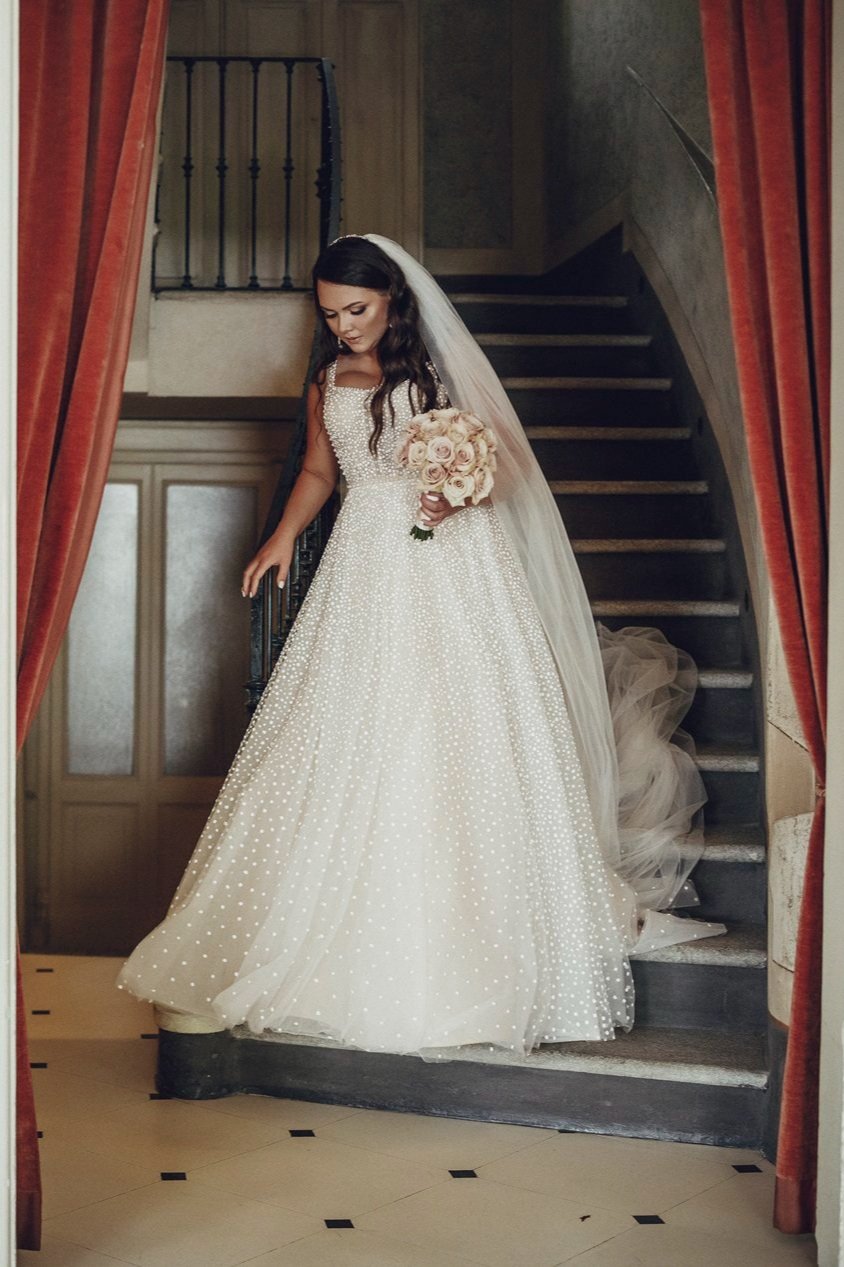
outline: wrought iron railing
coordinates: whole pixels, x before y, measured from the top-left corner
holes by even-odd
[[[336,489],[321,511],[296,540],[288,578],[283,588],[278,588],[274,568],[265,573],[251,602],[250,681],[246,684],[248,710],[252,712],[260,697],[297,615],[318,566],[339,507],[339,495]],[[341,194],[341,160],[339,111],[332,63],[321,61],[321,72],[325,95],[322,118],[321,161],[319,181],[320,204],[319,249],[339,235]],[[306,447],[307,429],[307,392],[316,357],[316,334],[298,408],[295,429],[258,545],[263,545],[277,527],[301,467]]]
[[[339,169],[336,94],[332,62],[316,57],[196,56],[168,56],[158,184],[156,188],[152,291],[201,291],[308,290],[308,271],[319,245],[328,240]],[[319,98],[318,125],[311,123]]]

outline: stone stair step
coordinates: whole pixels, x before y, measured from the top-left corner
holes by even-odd
[[[563,375],[545,376],[510,376],[502,378],[502,384],[507,391],[532,391],[536,392],[549,391],[592,391],[601,392],[609,390],[616,392],[669,392],[672,386],[672,379],[667,377],[627,376],[595,376]]]
[[[448,296],[454,306],[477,303],[505,306],[596,308],[626,308],[629,302],[626,295],[564,295],[538,292],[530,293],[502,293],[477,291],[452,293]]]
[[[691,438],[691,428],[681,427],[599,426],[581,426],[529,424],[523,429],[530,440],[552,440],[562,442],[597,441],[601,443],[608,442],[623,442],[683,441]]]
[[[695,737],[699,745],[720,741],[751,747],[756,739],[756,710],[752,672],[744,668],[724,669],[698,669],[698,687],[690,708],[681,725]]]
[[[546,336],[557,332],[581,336],[588,334],[634,333],[629,328],[628,300],[626,296],[558,295],[536,293],[487,293],[483,291],[461,291],[449,295],[450,299],[477,338],[487,333],[536,334]]]
[[[710,860],[725,863],[737,862],[756,863],[765,863],[767,854],[763,829],[759,823],[745,823],[708,827],[705,831],[705,856]]]
[[[600,600],[591,603],[593,615],[599,618],[613,616],[633,617],[658,616],[711,617],[722,618],[737,617],[740,613],[740,605],[737,600],[719,601],[671,600],[667,599],[655,600],[626,600]]]
[[[581,487],[580,491],[552,492],[570,539],[608,538],[643,539],[668,538],[676,535],[680,523],[685,538],[718,536],[714,523],[710,498],[703,493],[665,492],[650,495],[642,491],[630,492],[589,492]],[[575,484],[596,483],[596,481],[571,481]]]
[[[595,538],[570,540],[575,554],[626,554],[653,553],[657,554],[670,553],[719,554],[724,552],[726,548],[725,540],[718,538],[691,538],[687,539],[655,538]]]
[[[767,1022],[766,930],[763,924],[737,923],[729,924],[727,934],[703,938],[631,957],[636,993],[637,1023],[644,1028],[667,1026],[678,1028],[715,1029],[721,1032],[762,1032]],[[720,912],[705,913],[696,906],[688,909],[691,918],[720,918]]]
[[[629,496],[664,496],[668,495],[691,496],[701,496],[708,493],[709,488],[707,480],[550,480],[549,485],[554,495],[583,496],[599,495],[608,496],[624,495]]]
[[[214,1098],[242,1091],[366,1108],[529,1125],[567,1131],[583,1131],[757,1148],[761,1142],[766,1086],[763,1038],[758,1034],[725,1034],[667,1027],[634,1030],[603,1043],[547,1044],[525,1057],[479,1045],[464,1048],[458,1058],[424,1062],[420,1057],[346,1049],[330,1040],[286,1034],[256,1038],[243,1026],[236,1033],[188,1034],[160,1030],[157,1087],[160,1093],[186,1099]]]
[[[529,348],[548,347],[619,347],[646,348],[652,345],[652,336],[647,334],[613,334],[505,333],[493,332],[477,334],[476,340],[481,347],[525,347]]]
[[[635,378],[652,375],[657,372],[649,339],[635,340],[635,336],[619,335],[588,335],[551,334],[547,335],[509,335],[502,340],[498,335],[476,336],[488,359],[502,379],[574,375],[578,377],[606,376],[614,381],[619,378]]]
[[[588,439],[538,437],[528,432],[529,442],[547,481],[573,479],[578,481],[605,480],[694,480],[698,478],[698,468],[691,443],[668,442],[659,444],[628,437],[608,443],[601,437],[599,428],[590,428],[593,437]]]
[[[590,599],[613,598],[643,599],[649,595],[659,598],[668,595],[695,600],[720,600],[730,593],[731,585],[724,552],[716,550],[649,549],[635,550],[629,549],[587,550],[578,552],[578,565]]]
[[[645,625],[659,628],[672,644],[689,652],[699,665],[716,659],[724,667],[741,667],[746,661],[747,657],[739,605],[735,603],[701,604],[702,610],[688,612],[689,603],[679,604],[673,610],[667,602],[660,603],[661,611],[656,611],[654,602],[642,603],[639,611],[629,611],[629,604],[602,601],[591,605],[595,617],[610,628],[617,629],[629,625]],[[706,609],[714,609],[710,614]]]

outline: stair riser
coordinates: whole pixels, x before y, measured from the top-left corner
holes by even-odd
[[[681,536],[685,538],[718,536],[713,528],[710,510],[705,496],[690,494],[661,494],[657,495],[588,493],[582,494],[559,493],[554,496],[568,534],[571,538],[669,538]]]
[[[703,859],[694,870],[691,877],[701,899],[700,906],[687,908],[693,917],[724,922],[729,925],[734,923],[764,925],[766,918],[766,896],[767,880],[765,863],[722,863]]]
[[[602,441],[598,440],[578,441],[543,439],[531,439],[531,445],[547,479],[587,480],[596,479],[623,480],[689,480],[698,478],[689,441]]]
[[[536,305],[467,303],[457,303],[458,311],[473,333],[525,333],[608,334],[629,332],[629,318],[626,308],[582,306]]]
[[[765,1093],[761,1088],[675,1082],[612,1075],[473,1064],[461,1061],[426,1062],[417,1057],[279,1045],[258,1039],[234,1038],[228,1034],[186,1035],[161,1032],[156,1083],[159,1092],[188,1100],[210,1098],[241,1092],[376,1109],[567,1130],[755,1148],[761,1141]]]
[[[636,989],[635,1024],[647,1026],[753,1032],[764,1030],[767,1017],[767,974],[763,968],[632,959],[631,963]]]
[[[713,825],[758,821],[760,814],[760,781],[758,772],[720,772],[702,771],[702,776],[709,799],[704,808],[705,822]]]
[[[752,745],[755,739],[755,713],[752,692],[745,688],[731,689],[698,687],[693,703],[682,724],[700,743],[716,742],[733,744]]]
[[[600,617],[600,622],[612,629],[633,625],[659,628],[672,644],[689,652],[699,664],[729,668],[741,666],[743,659],[743,639],[739,617],[662,616],[650,614],[639,617],[615,616]]]
[[[624,426],[628,425],[639,426],[677,425],[670,392],[648,389],[594,388],[590,389],[573,387],[566,389],[513,388],[507,392],[523,424],[569,425],[578,424]]]
[[[729,580],[726,573],[726,563],[724,554],[637,553],[581,554],[576,556],[590,599],[645,599],[649,598],[701,600],[706,599],[721,600],[729,596]]]
[[[582,346],[542,347],[487,345],[482,349],[500,376],[557,375],[581,375],[633,377],[640,376],[648,377],[657,375],[652,356],[647,347],[625,346]]]

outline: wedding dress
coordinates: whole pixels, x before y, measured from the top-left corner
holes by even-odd
[[[408,382],[394,388],[395,435],[387,417],[376,455],[369,451],[371,389],[336,384],[336,362],[328,368],[323,419],[348,487],[321,561],[163,921],[140,942],[120,969],[117,987],[170,1008],[263,1034],[321,1035],[355,1047],[441,1059],[456,1047],[480,1042],[526,1055],[540,1043],[611,1038],[634,1023],[631,951],[725,931],[723,925],[648,911],[640,934],[643,895],[606,864],[598,837],[560,675],[534,601],[492,498],[446,517],[424,543],[409,535],[420,505],[415,474],[394,461],[395,438],[420,405]],[[665,646],[655,655],[656,679],[635,697],[629,688],[648,679],[632,649],[638,641],[602,631],[609,688],[620,718],[633,697],[637,707],[618,732],[622,792],[644,755],[659,754],[647,787],[675,780],[691,758],[653,731],[657,697],[665,701]],[[667,840],[688,825],[661,812]],[[631,839],[644,828],[635,811],[625,829]],[[646,657],[653,635],[640,631]],[[672,888],[684,888],[684,874],[678,869]]]

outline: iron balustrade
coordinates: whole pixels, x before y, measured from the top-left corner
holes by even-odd
[[[320,246],[331,239],[332,216],[339,225],[339,128],[333,63],[319,57],[168,55],[152,258],[152,291],[308,291],[308,269]],[[311,122],[315,94],[320,102],[318,124]],[[312,180],[314,203],[306,188]]]

